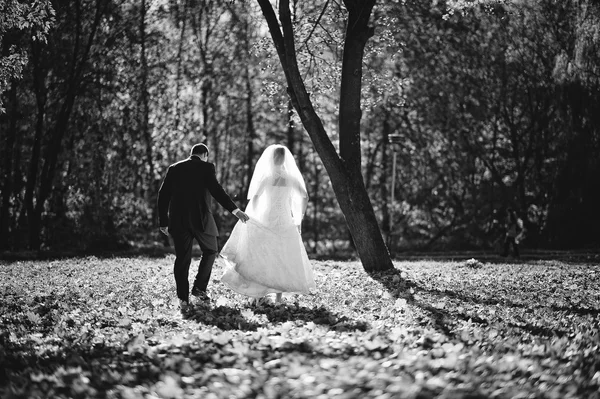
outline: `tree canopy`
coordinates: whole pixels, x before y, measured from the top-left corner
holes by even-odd
[[[498,213],[509,206],[517,210],[527,229],[525,246],[563,248],[600,246],[600,115],[599,5],[592,1],[448,1],[360,2],[356,1],[280,2],[277,9],[268,1],[215,2],[206,0],[131,1],[93,0],[26,2],[7,0],[0,5],[1,56],[0,61],[0,242],[1,250],[52,249],[113,250],[138,245],[164,245],[156,229],[155,198],[158,185],[169,164],[186,157],[192,144],[202,141],[210,146],[220,181],[242,207],[254,163],[267,144],[282,143],[291,148],[306,179],[310,200],[302,235],[310,251],[317,255],[348,255],[355,252],[374,269],[388,263],[387,250],[493,248],[503,231]],[[215,214],[225,241],[234,221],[215,207]],[[272,9],[282,37],[272,37],[264,10]],[[393,152],[397,157],[394,203],[390,202]],[[401,146],[389,145],[390,134],[400,134]],[[370,17],[361,21],[356,10],[365,5]],[[363,27],[356,39],[351,28]],[[290,76],[290,62],[298,69]]]

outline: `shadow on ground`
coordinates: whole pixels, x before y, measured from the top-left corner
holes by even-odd
[[[334,331],[365,331],[370,327],[368,323],[362,321],[358,322],[345,316],[334,313],[322,306],[318,308],[310,308],[288,303],[279,304],[267,303],[262,303],[257,306],[250,305],[246,311],[251,314],[264,314],[270,323],[277,323],[301,321],[305,323],[311,322],[315,324],[325,326]],[[208,325],[212,325],[224,330],[256,331],[265,325],[248,319],[243,315],[244,310],[236,307],[224,306],[213,307],[208,303],[195,306],[182,315],[185,319]]]
[[[402,270],[394,269],[386,271],[369,273],[370,277],[382,284],[392,297],[405,299],[408,303],[421,309],[425,314],[422,324],[429,324],[433,328],[451,338],[456,338],[456,326],[465,322],[475,323],[485,327],[490,326],[491,321],[476,314],[472,310],[483,306],[492,308],[499,307],[527,314],[533,313],[539,308],[549,309],[557,314],[566,313],[576,315],[598,317],[600,313],[599,309],[584,307],[576,304],[564,305],[548,304],[541,302],[530,303],[527,299],[520,300],[514,296],[497,293],[493,295],[478,295],[474,293],[466,293],[450,289],[439,289],[423,286],[418,282],[402,277]],[[514,328],[538,337],[563,337],[570,334],[569,328],[557,325],[552,326],[548,325],[544,326],[524,318],[517,321],[508,321],[502,322],[506,328]],[[435,303],[452,302],[453,306],[441,308],[434,306]]]
[[[486,263],[496,264],[517,263],[523,263],[539,261],[559,261],[567,263],[590,264],[596,264],[600,263],[600,249],[564,251],[552,250],[528,250],[524,249],[518,259],[511,256],[504,257],[495,252],[485,251],[470,251],[416,252],[408,251],[397,253],[393,258],[397,261],[418,261],[422,260],[456,262],[464,261],[473,258]]]

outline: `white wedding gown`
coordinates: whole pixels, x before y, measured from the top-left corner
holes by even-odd
[[[220,254],[229,266],[220,280],[238,293],[252,297],[259,298],[271,293],[293,292],[298,293],[307,293],[316,288],[312,268],[300,235],[292,214],[292,199],[295,188],[289,179],[281,176],[272,176],[264,182],[262,193],[250,201],[246,210],[250,219],[246,224],[238,221]]]

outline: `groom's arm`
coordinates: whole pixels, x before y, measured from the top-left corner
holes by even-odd
[[[210,170],[209,171],[209,175],[207,180],[209,192],[217,201],[222,206],[237,217],[244,222],[248,220],[248,216],[238,208],[236,204],[234,203],[218,181],[216,175],[215,164],[209,163]]]
[[[166,175],[159,189],[158,197],[157,204],[158,202],[159,222],[159,227],[164,227],[168,226],[168,209],[172,194],[172,175],[171,168],[169,167]]]

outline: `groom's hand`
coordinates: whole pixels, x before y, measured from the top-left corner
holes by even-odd
[[[160,232],[167,236],[168,236],[168,227],[166,226],[162,227],[159,227]]]
[[[249,220],[249,216],[245,213],[239,209],[235,209],[232,213],[241,221],[244,223]]]

